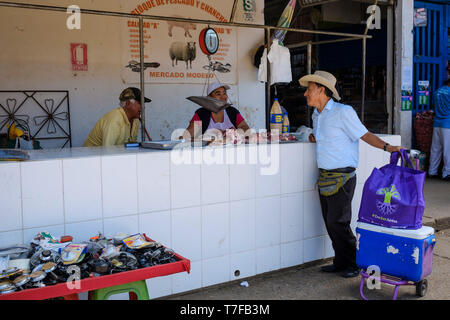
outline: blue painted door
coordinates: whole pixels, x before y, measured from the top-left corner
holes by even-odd
[[[432,97],[434,92],[442,85],[447,75],[446,66],[446,62],[448,58],[448,26],[447,28],[448,18],[449,6],[444,4],[433,3],[422,1],[414,1],[414,8],[423,8],[427,9],[427,25],[423,27],[414,27],[414,56],[413,61],[414,65],[413,76],[413,87],[414,91],[413,98],[412,113],[413,117],[418,112],[432,109],[433,104]],[[421,80],[428,80],[430,93],[429,104],[420,104],[418,82]]]

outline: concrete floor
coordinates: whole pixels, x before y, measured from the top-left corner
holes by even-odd
[[[427,225],[430,225],[439,230],[444,229],[450,228],[450,182],[437,179],[426,179],[424,189],[425,205],[425,209],[423,223]]]
[[[167,300],[311,300],[357,300],[361,299],[359,292],[360,276],[349,279],[345,279],[337,275],[320,272],[320,266],[328,264],[332,260],[328,259],[309,264],[243,279],[248,282],[249,287],[240,286],[241,280],[201,289],[188,293],[170,296],[160,299]],[[435,226],[437,240],[434,252],[433,263],[433,273],[427,277],[429,289],[425,297],[416,296],[414,286],[403,286],[399,288],[398,300],[450,300],[450,228],[450,183],[439,180],[434,180],[427,179],[425,185],[426,209],[424,215],[424,224]],[[380,290],[370,290],[366,288],[364,292],[369,299],[378,300],[392,299],[394,287],[383,283]]]

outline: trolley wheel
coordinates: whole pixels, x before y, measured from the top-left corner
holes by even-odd
[[[428,281],[425,279],[424,279],[417,283],[416,284],[416,295],[422,297],[424,297],[426,294],[428,287]]]

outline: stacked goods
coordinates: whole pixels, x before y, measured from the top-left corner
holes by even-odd
[[[162,244],[149,239],[145,235],[140,233],[133,235],[119,234],[110,239],[100,234],[80,243],[64,242],[73,239],[72,237],[64,237],[60,240],[55,238],[47,232],[40,232],[28,246],[0,249],[0,262],[5,260],[7,264],[0,264],[0,295],[28,289],[45,287],[69,281],[75,267],[79,272],[80,279],[96,277],[176,262],[180,260],[172,249],[166,248]],[[19,268],[16,261],[22,262]]]
[[[274,100],[270,113],[270,130],[272,131],[277,129],[279,134],[282,133],[283,123],[283,112],[277,98],[274,98]]]
[[[429,154],[431,147],[433,131],[433,127],[434,113],[432,110],[416,113],[414,120],[414,127],[415,135],[419,148],[421,151]]]

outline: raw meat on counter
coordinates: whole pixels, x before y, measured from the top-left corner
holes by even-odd
[[[287,133],[283,133],[278,135],[273,135],[272,136],[270,132],[266,132],[262,133],[258,133],[253,135],[248,139],[249,143],[259,143],[282,142],[293,141],[297,141],[296,137]]]

